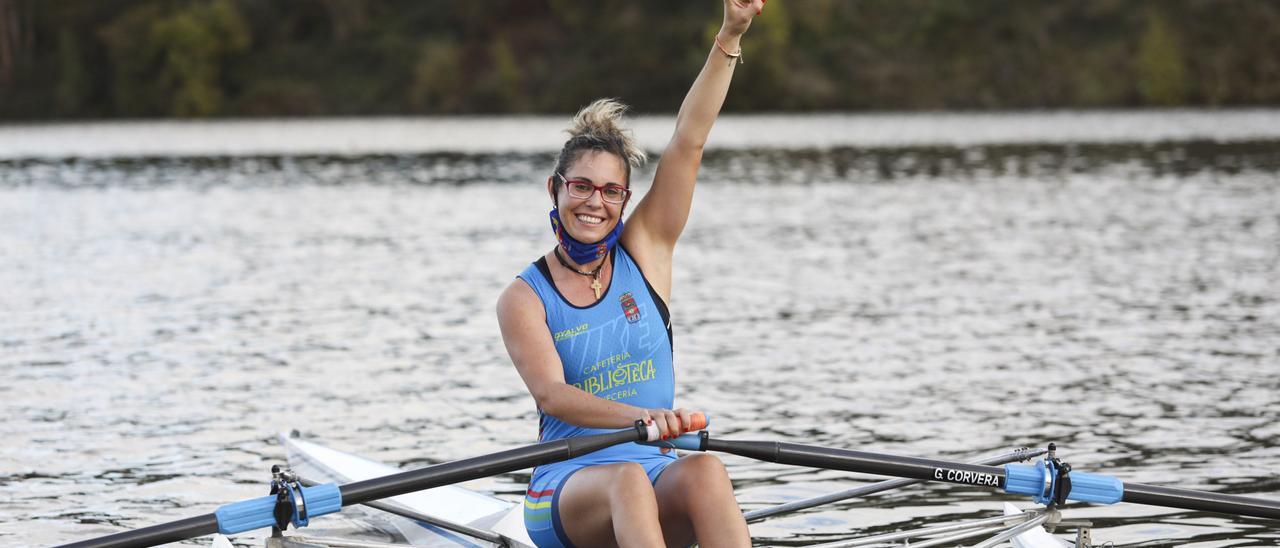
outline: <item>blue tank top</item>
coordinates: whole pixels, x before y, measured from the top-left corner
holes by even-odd
[[[674,380],[672,340],[668,310],[624,247],[619,244],[612,255],[613,276],[608,287],[600,299],[587,307],[577,307],[569,303],[554,285],[544,257],[518,274],[535,292],[543,303],[548,327],[561,362],[566,383],[595,396],[643,408],[672,408],[674,401]],[[539,410],[539,442],[602,433],[610,430],[573,426]],[[622,444],[585,456],[592,457],[582,464],[623,461],[659,454],[657,448],[633,444]]]

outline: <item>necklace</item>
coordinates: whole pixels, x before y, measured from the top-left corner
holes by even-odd
[[[567,260],[562,257],[559,245],[554,250],[555,256],[562,266],[580,275],[592,277],[591,287],[597,300],[600,298],[602,286],[599,279],[600,273],[604,265],[608,260],[608,252],[605,257],[595,269],[591,271],[583,271],[569,264]]]

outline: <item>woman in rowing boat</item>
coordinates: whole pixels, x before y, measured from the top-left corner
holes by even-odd
[[[674,379],[668,302],[671,294],[673,248],[687,220],[703,147],[724,100],[739,54],[739,39],[763,7],[764,0],[725,0],[723,22],[704,66],[679,109],[674,135],[661,156],[650,190],[623,223],[623,214],[631,198],[630,175],[645,155],[619,123],[625,106],[611,100],[596,101],[577,114],[545,187],[553,205],[550,222],[559,244],[519,274],[498,300],[498,317],[506,349],[538,405],[540,442],[630,427],[637,419],[656,426],[664,440],[692,429],[692,410],[674,408]],[[702,453],[678,459],[667,450],[626,443],[567,461],[535,468],[525,502],[525,525],[537,546],[685,546],[695,541],[704,546],[750,546],[750,538],[724,466],[716,457]]]

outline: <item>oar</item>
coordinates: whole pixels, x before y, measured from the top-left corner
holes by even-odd
[[[1016,494],[1032,495],[1039,502],[1071,500],[1107,504],[1124,502],[1280,520],[1280,501],[1202,491],[1123,482],[1112,476],[1063,470],[1052,455],[1034,465],[1009,464],[999,467],[861,451],[838,449],[783,442],[724,440],[711,438],[706,432],[685,435],[662,443],[682,450],[723,452],[764,461],[792,465],[997,488]]]
[[[656,428],[637,421],[633,428],[604,434],[562,439],[456,461],[338,486],[333,483],[302,488],[300,499],[305,501],[305,519],[336,512],[343,507],[375,500],[565,460],[623,443],[656,439]],[[61,548],[140,548],[185,540],[214,533],[231,534],[276,525],[277,495],[269,495],[222,506],[215,512],[172,522],[63,545]]]
[[[857,497],[863,497],[915,484],[923,483],[923,480],[913,479],[891,479],[838,492],[751,511],[744,513],[744,518],[749,522],[755,522],[771,517]],[[1046,449],[1019,448],[1005,453],[969,461],[968,464],[996,465],[1028,460],[1046,453]]]

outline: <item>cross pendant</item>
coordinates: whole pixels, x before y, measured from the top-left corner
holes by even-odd
[[[596,300],[600,298],[602,285],[598,279],[593,279],[591,286],[594,292]]]

